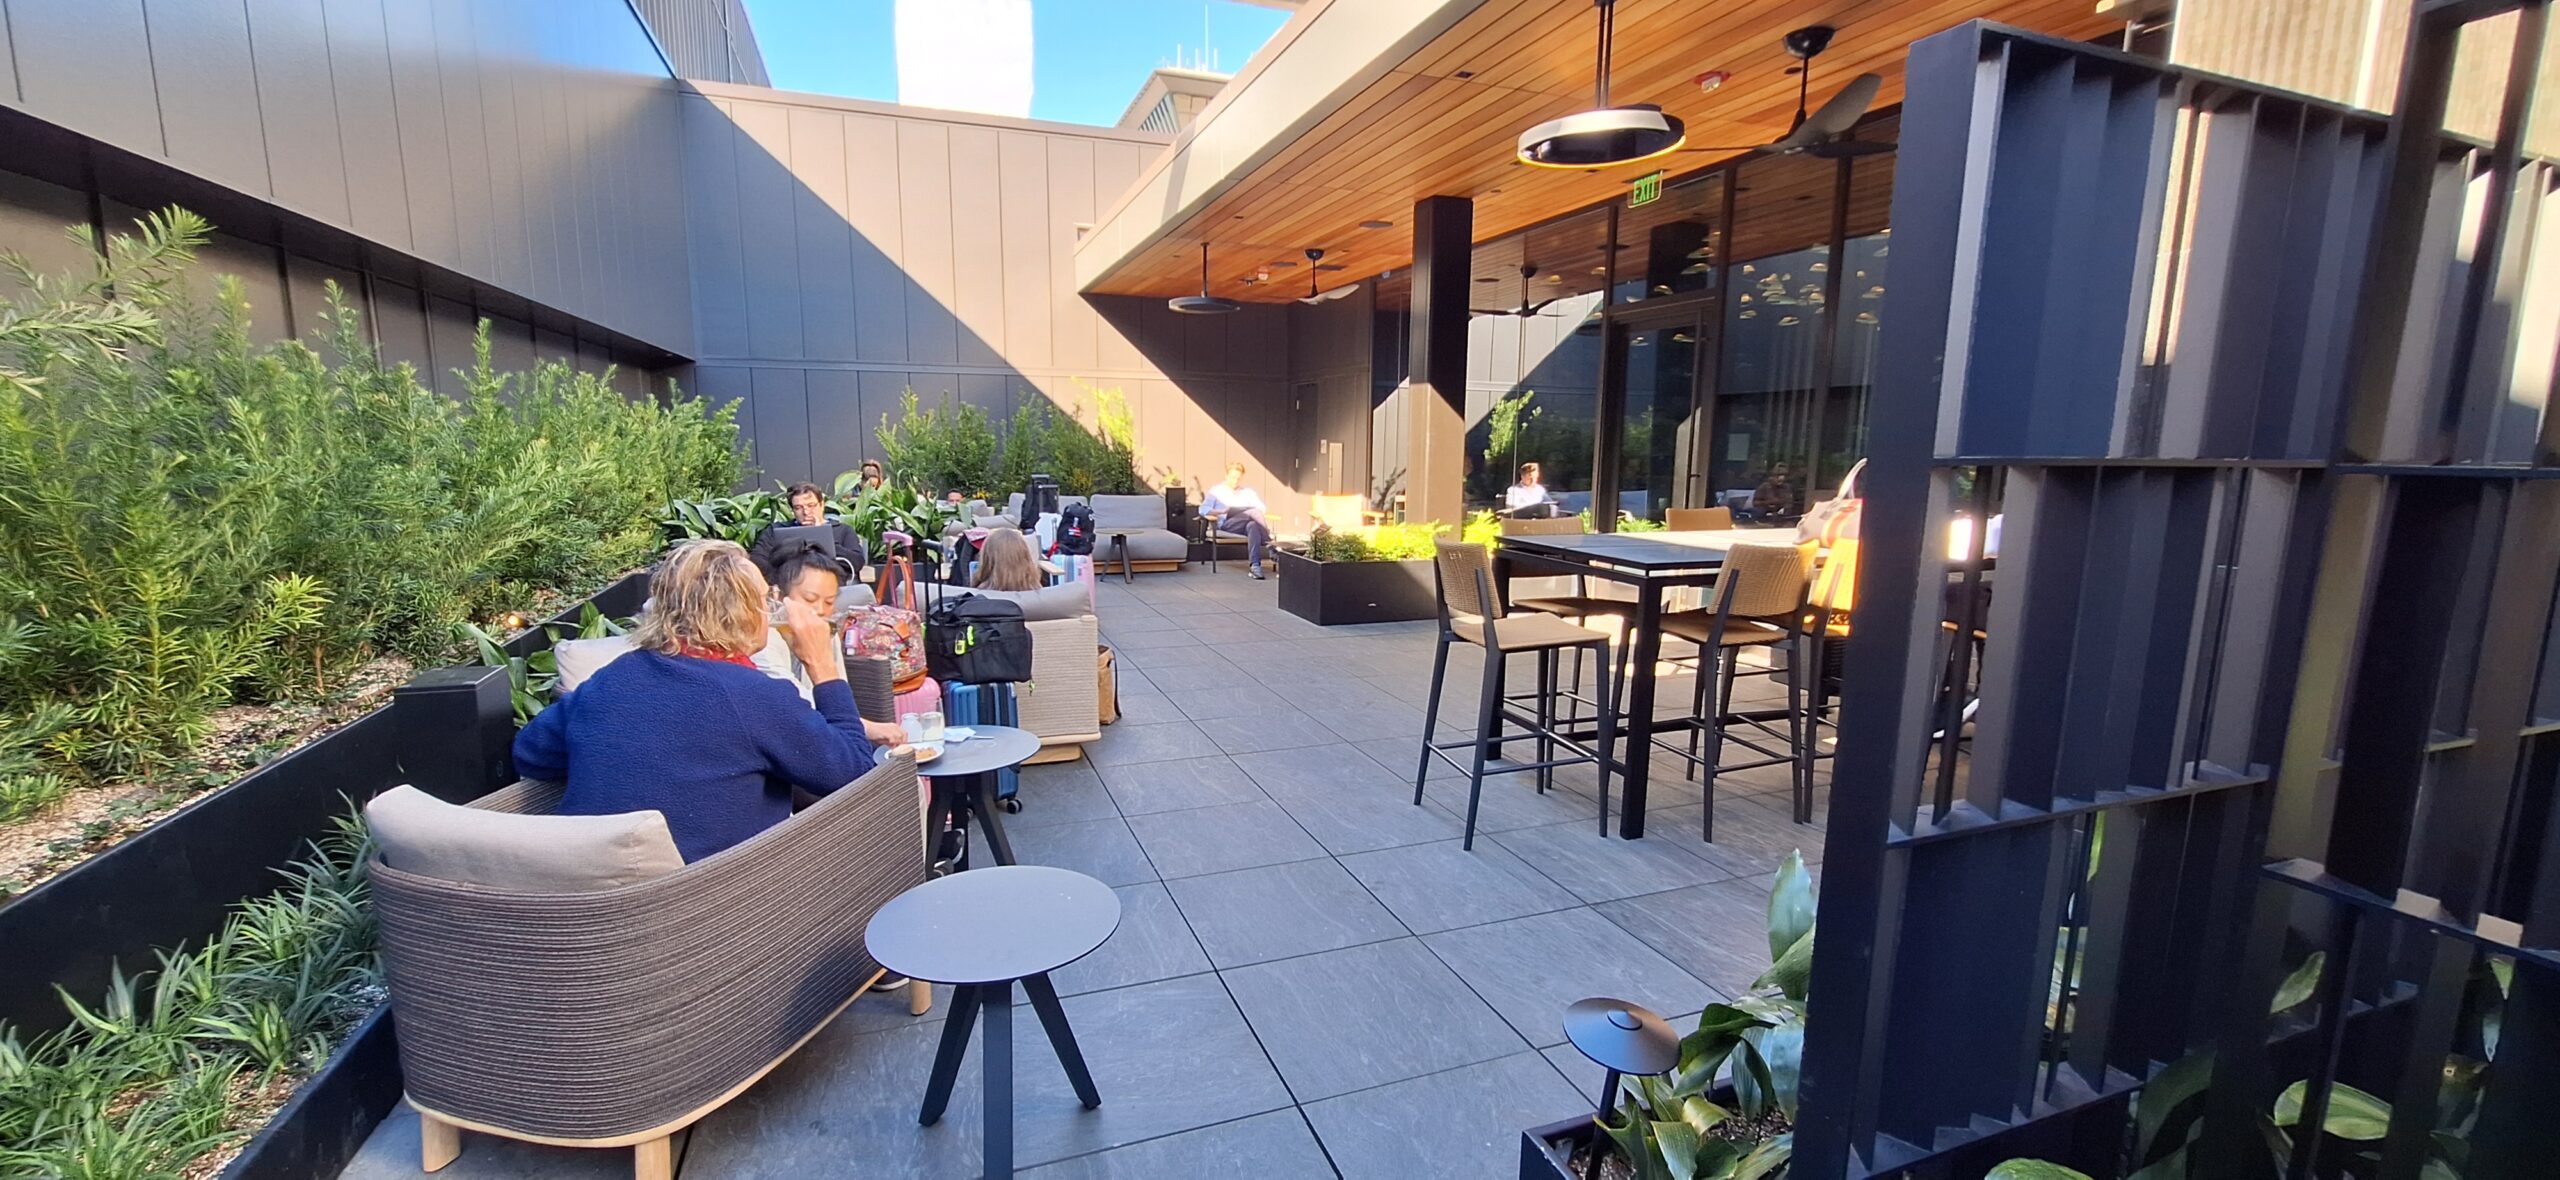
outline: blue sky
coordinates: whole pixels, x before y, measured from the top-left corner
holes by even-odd
[[[1234,73],[1287,20],[1287,11],[1220,0],[1033,0],[1033,118],[1106,125],[1117,121],[1151,69],[1174,63],[1178,47],[1187,65],[1199,54],[1205,34],[1222,70]],[[894,102],[897,92],[893,26],[894,0],[745,0],[773,84],[780,88]]]

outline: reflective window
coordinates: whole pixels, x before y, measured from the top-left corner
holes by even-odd
[[[1621,210],[1617,247],[1617,282],[1612,295],[1620,303],[1712,290],[1716,277],[1716,225],[1723,213],[1724,173],[1716,173],[1668,186],[1658,200],[1644,206]]]

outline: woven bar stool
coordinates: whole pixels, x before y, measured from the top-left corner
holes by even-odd
[[[1791,782],[1799,799],[1808,798],[1810,765],[1801,757],[1805,747],[1803,675],[1798,674],[1799,641],[1806,635],[1807,595],[1813,557],[1810,547],[1754,544],[1731,547],[1706,607],[1665,616],[1663,632],[1699,646],[1698,669],[1687,748],[1658,739],[1656,744],[1688,760],[1692,772],[1702,772],[1704,791],[1703,837],[1712,841],[1715,781],[1719,772],[1785,764],[1791,766]],[[1784,733],[1759,719],[1739,722],[1759,736],[1728,734],[1731,703],[1743,648],[1788,645],[1790,666]],[[1734,765],[1722,764],[1723,746],[1728,739],[1761,757]],[[1785,741],[1783,750],[1762,744],[1762,739]]]
[[[1615,679],[1610,675],[1609,636],[1540,611],[1502,616],[1492,587],[1490,553],[1484,545],[1442,538],[1434,543],[1440,626],[1416,778],[1415,805],[1421,805],[1430,759],[1436,756],[1469,774],[1469,799],[1462,847],[1471,851],[1487,761],[1507,742],[1535,740],[1540,754],[1535,762],[1504,766],[1493,773],[1539,772],[1539,791],[1548,788],[1553,767],[1589,763],[1598,767],[1599,825],[1606,833],[1608,756],[1615,738]],[[1460,742],[1433,742],[1451,644],[1469,643],[1484,648],[1484,671],[1475,737]],[[1585,648],[1595,649],[1598,683],[1596,749],[1556,730],[1553,686],[1560,653]],[[1507,696],[1503,687],[1508,655],[1534,653],[1539,663],[1539,689]],[[1464,747],[1472,748],[1471,761],[1462,763],[1449,752]],[[1506,735],[1499,729],[1506,723],[1523,726],[1528,732]],[[1556,757],[1558,746],[1572,753]]]
[[[1571,594],[1515,596],[1510,603],[1511,610],[1548,614],[1587,626],[1592,619],[1605,617],[1620,620],[1620,636],[1624,636],[1638,605],[1635,601],[1591,594],[1587,576],[1573,575]],[[1579,515],[1550,518],[1501,519],[1501,535],[1582,535],[1587,531]],[[1578,725],[1584,718],[1576,706],[1586,701],[1580,694],[1583,669],[1583,650],[1575,648],[1570,666],[1571,691],[1564,694],[1566,724]],[[1552,769],[1541,772],[1542,790],[1552,782]],[[1540,690],[1554,696],[1556,685],[1542,683]],[[1623,662],[1627,646],[1621,642],[1617,655]],[[1622,685],[1626,671],[1622,663],[1617,672]]]

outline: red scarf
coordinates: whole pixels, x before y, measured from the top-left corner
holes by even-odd
[[[732,663],[752,669],[756,667],[752,659],[746,655],[721,652],[689,644],[680,644],[679,654],[691,657]]]

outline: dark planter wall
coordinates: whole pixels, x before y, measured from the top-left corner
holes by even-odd
[[[221,1174],[223,1180],[300,1180],[337,1175],[362,1147],[374,1129],[400,1099],[404,1087],[391,1007],[385,1003],[361,1023],[318,1074],[314,1075]]]
[[[1427,560],[1318,563],[1286,551],[1276,551],[1279,607],[1321,626],[1415,620],[1435,617],[1438,608],[1431,562]]]

